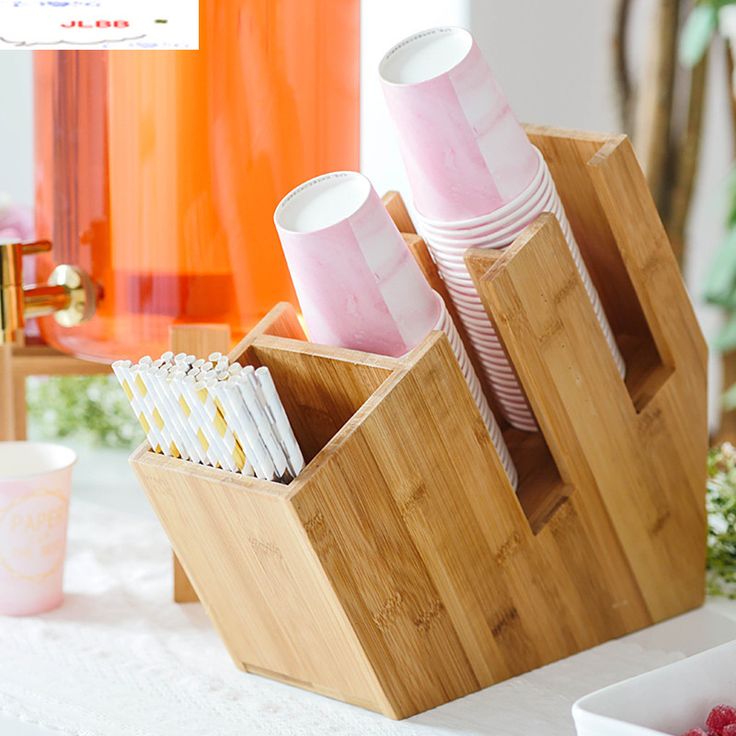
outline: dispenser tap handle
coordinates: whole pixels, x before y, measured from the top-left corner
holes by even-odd
[[[23,243],[21,245],[23,255],[33,255],[48,252],[52,249],[52,245],[51,241],[45,240],[41,240],[33,242]]]

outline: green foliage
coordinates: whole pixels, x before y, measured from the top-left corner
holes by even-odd
[[[719,11],[726,6],[736,4],[736,0],[697,0],[696,4],[684,23],[680,38],[678,53],[680,63],[686,67],[692,67],[699,63],[705,54],[718,28],[719,16]]]
[[[722,245],[718,250],[711,265],[706,285],[705,296],[708,302],[731,309],[736,308],[736,228],[732,228],[728,233]]]
[[[687,67],[693,67],[703,58],[718,27],[718,8],[716,2],[704,2],[695,6],[686,20],[680,37],[679,52],[680,63]]]
[[[722,397],[722,402],[724,407],[727,411],[731,411],[736,409],[736,383],[726,390]]]
[[[708,569],[707,584],[709,594],[725,596],[736,600],[736,448],[727,443],[710,451],[708,462],[707,504],[708,518]]]
[[[53,439],[74,436],[88,443],[116,448],[132,448],[143,439],[142,431],[121,388],[113,376],[65,376],[61,377],[37,378],[29,379],[27,389],[29,418],[35,434],[43,438]]]
[[[730,314],[712,344],[714,349],[722,353],[730,352],[736,348],[736,314]]]

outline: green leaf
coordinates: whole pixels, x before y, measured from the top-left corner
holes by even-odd
[[[708,523],[707,590],[709,594],[736,598],[736,449],[728,443],[710,450],[708,461],[707,504]]]
[[[729,228],[736,227],[736,167],[733,167],[726,182],[726,197],[727,219],[727,224]]]
[[[27,392],[29,417],[35,434],[42,438],[76,437],[94,444],[112,447],[131,448],[142,439],[141,430],[122,390],[113,376],[69,376],[45,378],[36,377],[29,379]]]
[[[732,315],[728,320],[719,333],[713,342],[713,348],[722,353],[729,352],[736,349],[736,315]]]
[[[702,59],[718,26],[718,10],[714,4],[707,3],[698,5],[692,10],[685,23],[680,37],[679,52],[679,59],[681,64],[686,67],[693,67]]]
[[[736,409],[736,384],[734,384],[722,395],[722,404],[725,409],[729,411]]]
[[[705,298],[709,303],[730,308],[736,308],[736,228],[732,228],[728,233],[722,245],[717,251],[710,268],[705,289]]]

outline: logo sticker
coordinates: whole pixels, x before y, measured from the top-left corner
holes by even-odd
[[[199,49],[199,0],[81,0],[0,0],[0,50],[28,49],[32,50],[101,49],[116,50]]]
[[[68,501],[62,493],[49,490],[41,490],[20,497],[0,511],[0,566],[13,577],[27,581],[38,582],[58,571],[64,561],[66,538]]]

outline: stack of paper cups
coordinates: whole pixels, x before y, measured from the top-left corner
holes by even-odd
[[[289,193],[276,208],[274,218],[311,340],[316,342],[397,357],[404,355],[422,342],[433,329],[442,330],[448,335],[465,377],[512,484],[516,486],[517,476],[503,438],[442,299],[431,289],[369,180],[357,172],[336,172],[312,179]]]
[[[499,457],[512,485],[516,489],[518,485],[518,475],[498,425],[483,392],[482,387],[469,358],[464,345],[456,328],[451,316],[439,294],[435,293],[436,297],[441,305],[441,315],[433,330],[444,332],[448,338],[452,349],[457,359],[472,396],[477,405],[483,420],[488,430]]]
[[[392,48],[381,61],[380,70],[386,101],[396,125],[416,207],[422,215],[445,222],[482,216],[515,199],[529,184],[537,168],[537,160],[523,130],[518,123],[483,56],[470,33],[459,28],[435,28],[413,35]]]
[[[466,248],[505,248],[544,211],[556,214],[598,319],[622,375],[625,368],[599,298],[585,266],[544,158],[529,142],[469,31],[457,28],[436,28],[413,35],[390,50],[381,62],[380,72],[388,106],[397,128],[423,235],[503,412],[514,427],[530,431],[538,429],[528,401],[481,302],[463,260]]]

